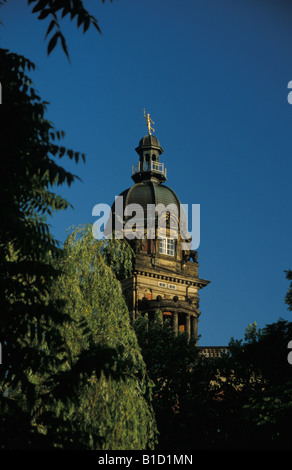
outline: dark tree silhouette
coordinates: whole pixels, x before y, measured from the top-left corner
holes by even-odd
[[[48,20],[49,24],[46,31],[45,38],[48,40],[47,49],[49,55],[55,48],[58,42],[59,41],[63,50],[69,60],[69,53],[66,40],[61,28],[61,22],[64,17],[68,16],[71,21],[76,20],[77,27],[82,28],[84,33],[92,26],[101,34],[101,30],[95,17],[88,12],[81,0],[27,0],[28,5],[31,9],[31,12],[36,15],[38,20]],[[8,0],[0,0],[0,6],[10,1]],[[105,3],[105,0],[100,0],[104,3]]]

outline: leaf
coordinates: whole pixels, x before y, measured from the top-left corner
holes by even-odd
[[[46,18],[51,12],[51,10],[49,9],[44,9],[44,11],[43,9],[38,17],[38,19],[40,19],[41,20]]]
[[[67,154],[71,160],[73,157],[73,150],[69,149],[67,150]]]
[[[90,18],[87,16],[86,16],[83,23],[83,33],[85,33],[88,29],[90,25]]]
[[[57,31],[51,39],[50,39],[47,50],[48,54],[49,55],[55,47],[57,43],[58,38],[62,36],[61,35],[60,31]]]
[[[84,14],[82,11],[78,16],[77,22],[77,26],[79,29],[80,25],[84,22]]]
[[[66,5],[63,9],[62,13],[61,18],[65,17],[69,12],[70,14],[70,8],[67,6]]]
[[[70,60],[67,46],[65,38],[62,34],[61,36],[61,41],[63,50],[66,56],[70,63]]]
[[[66,148],[62,146],[61,148],[60,146],[59,153],[59,158],[62,158],[64,155],[66,151]]]
[[[56,12],[67,7],[68,9],[68,4],[70,5],[70,0],[69,1],[69,3],[68,0],[67,1],[67,5],[64,6],[64,0],[55,0],[54,5],[54,11]]]
[[[99,26],[98,25],[97,21],[94,17],[90,17],[93,25],[101,35],[102,33],[102,32]]]
[[[48,0],[39,0],[37,4],[35,6],[32,11],[32,13],[35,13],[44,9],[45,6],[49,3]]]
[[[56,21],[55,20],[54,18],[53,20],[51,20],[50,24],[46,33],[45,38],[46,39],[49,34],[52,30],[55,25],[57,25]]]

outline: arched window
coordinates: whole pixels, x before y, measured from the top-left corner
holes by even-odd
[[[151,155],[147,154],[145,156],[145,163],[146,171],[150,171],[150,156]]]

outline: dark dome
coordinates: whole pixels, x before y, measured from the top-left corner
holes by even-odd
[[[138,204],[142,207],[145,221],[147,218],[147,204],[153,204],[156,206],[161,203],[166,207],[171,204],[176,205],[178,218],[181,219],[180,203],[179,198],[173,190],[166,186],[162,185],[155,181],[149,180],[137,183],[120,194],[123,198],[123,219],[125,223],[127,218],[125,215],[125,208],[131,204]],[[112,204],[112,224],[113,230],[115,225],[115,203]],[[133,216],[127,216],[131,218]]]
[[[150,134],[149,136],[149,134],[145,136],[139,141],[139,145],[136,149],[136,150],[138,154],[140,150],[144,149],[153,148],[159,150],[161,154],[163,151],[163,150],[158,139],[154,136]]]
[[[154,180],[147,180],[135,184],[131,187],[127,189],[120,194],[123,198],[123,221],[126,222],[127,218],[132,218],[133,215],[125,216],[125,208],[131,204],[138,204],[142,207],[144,214],[144,220],[146,220],[148,215],[147,212],[147,204],[153,204],[156,206],[159,204],[163,204],[165,208],[171,204],[176,206],[177,210],[177,215],[181,224],[185,222],[185,213],[183,207],[180,206],[180,200],[174,191],[168,187]],[[115,230],[115,201],[112,206],[112,229]],[[104,232],[108,233],[108,227]],[[118,212],[118,219],[120,214]]]
[[[145,221],[147,217],[147,204],[154,204],[155,206],[159,204],[164,204],[165,207],[173,203],[177,208],[178,217],[180,218],[180,202],[178,197],[174,191],[168,187],[151,180],[147,180],[135,184],[121,193],[120,196],[123,197],[123,218],[125,222],[124,212],[125,214],[125,207],[131,204],[138,204],[142,207],[144,214]],[[112,213],[112,229],[115,230],[115,201],[111,207]],[[107,234],[112,230],[107,226],[104,233]]]
[[[152,204],[156,205],[161,203],[166,206],[170,204],[175,204],[179,210],[180,206],[180,202],[178,197],[174,191],[168,187],[160,184],[155,181],[148,180],[137,183],[130,188],[126,190],[120,195],[124,197],[124,207],[130,204],[135,203],[141,205],[144,211],[148,210],[147,209],[147,204]]]
[[[143,147],[147,146],[151,146],[153,145],[161,147],[160,146],[160,144],[158,140],[155,136],[151,135],[146,135],[140,140],[139,145],[139,146],[143,146]]]

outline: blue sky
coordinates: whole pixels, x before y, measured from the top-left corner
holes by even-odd
[[[32,75],[35,86],[44,100],[50,102],[47,115],[57,129],[65,131],[64,145],[86,153],[86,163],[75,164],[63,160],[63,165],[83,179],[69,189],[63,188],[61,192],[74,205],[74,210],[58,213],[51,222],[53,234],[63,243],[69,226],[93,222],[92,207],[100,202],[111,204],[115,196],[132,185],[131,166],[139,160],[134,148],[147,131],[143,114],[144,106],[155,123],[155,134],[164,150],[161,160],[166,164],[168,178],[167,185],[176,191],[183,204],[201,204],[201,243],[199,249],[200,276],[212,282],[201,292],[199,332],[201,336],[200,345],[226,345],[231,337],[242,338],[246,327],[255,320],[260,328],[281,318],[292,320],[284,300],[288,285],[284,270],[292,268],[291,174],[292,168],[292,107],[288,102],[288,83],[292,78],[292,7],[288,1],[273,0],[140,0],[88,1],[83,3],[98,20],[103,34],[99,34],[92,28],[85,34],[67,19],[61,26],[69,44],[70,64],[59,46],[48,58],[44,38],[48,22],[38,21],[24,1],[10,0],[0,10],[3,25],[0,29],[1,47],[24,55],[36,64],[37,69]]]

